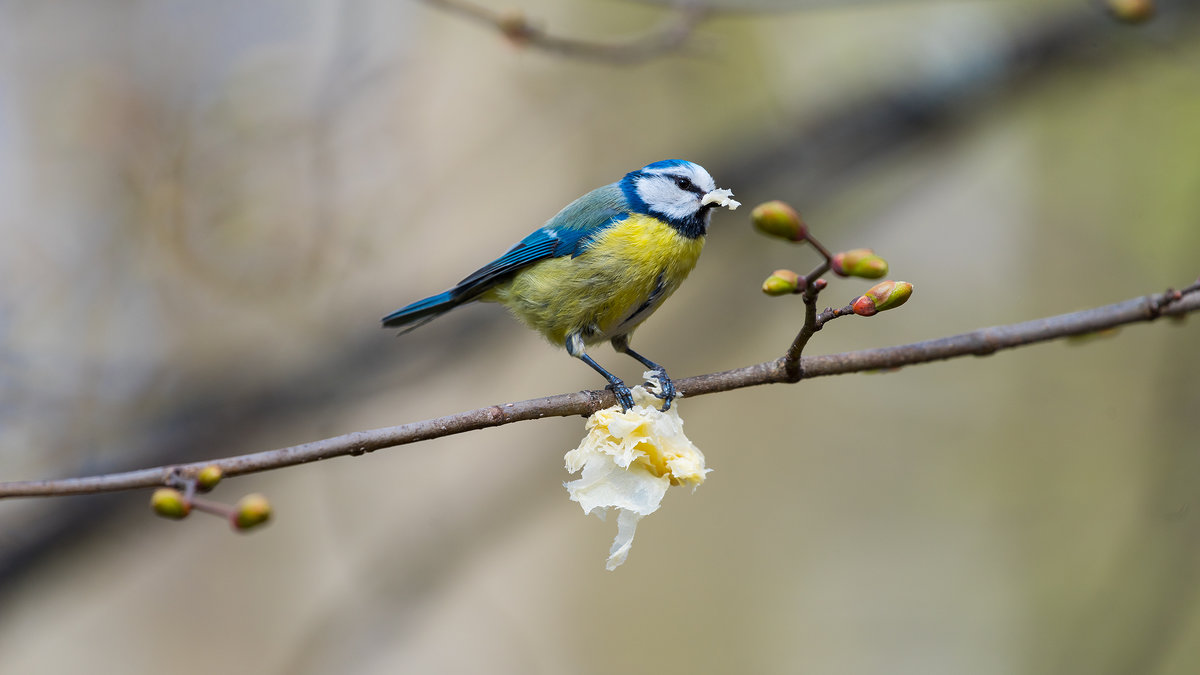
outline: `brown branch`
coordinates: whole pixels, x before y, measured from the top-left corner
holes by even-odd
[[[784,358],[736,369],[677,380],[677,390],[690,397],[766,384],[790,382],[817,377],[892,368],[970,355],[986,355],[1005,349],[1103,330],[1126,324],[1152,321],[1164,315],[1179,316],[1200,310],[1200,280],[1185,289],[1135,298],[1124,302],[1022,323],[986,328],[954,336],[898,346],[803,358],[799,376],[789,376]],[[553,416],[586,415],[616,403],[611,392],[599,389],[492,406],[398,426],[356,432],[300,445],[208,461],[79,478],[0,483],[0,498],[88,494],[164,485],[214,463],[228,476],[270,470],[348,455],[355,456],[382,449],[515,422]]]
[[[805,241],[816,249],[823,259],[822,263],[803,278],[804,283],[802,296],[805,307],[805,317],[802,327],[784,355],[782,362],[790,382],[798,381],[801,376],[801,355],[811,337],[822,328],[824,321],[819,319],[816,304],[819,293],[823,290],[825,282],[819,278],[831,269],[833,256],[805,226],[803,236]]]
[[[673,2],[673,12],[661,25],[645,35],[620,43],[603,43],[551,35],[518,11],[496,11],[465,0],[423,0],[426,4],[440,8],[494,28],[517,45],[530,47],[561,56],[624,65],[639,63],[680,48],[691,36],[699,24],[712,13],[710,9],[688,2]]]

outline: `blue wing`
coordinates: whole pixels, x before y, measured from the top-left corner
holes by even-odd
[[[394,312],[383,319],[384,327],[404,326],[419,321],[414,328],[459,305],[472,300],[520,270],[543,259],[582,254],[594,236],[608,227],[625,219],[630,213],[625,197],[618,185],[614,183],[594,190],[571,203],[539,229],[530,234],[499,258],[476,271],[445,292],[419,301]]]
[[[499,258],[478,270],[459,282],[451,292],[473,297],[485,291],[515,272],[540,260],[568,255],[576,256],[584,252],[592,238],[608,227],[625,219],[629,213],[623,194],[615,183],[593,191],[571,203],[539,229],[530,234]]]

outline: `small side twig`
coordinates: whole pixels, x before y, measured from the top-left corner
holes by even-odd
[[[817,312],[816,305],[817,298],[824,285],[820,281],[820,277],[831,269],[832,255],[806,228],[804,236],[804,240],[814,247],[824,260],[804,278],[804,288],[802,296],[805,307],[805,316],[803,325],[784,356],[784,365],[789,382],[797,382],[804,376],[801,361],[803,351],[811,337],[822,328],[825,322],[835,317],[821,319]]]

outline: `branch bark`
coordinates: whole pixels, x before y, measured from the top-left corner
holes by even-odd
[[[1140,297],[1110,305],[1021,323],[985,328],[967,333],[905,345],[802,358],[799,373],[788,374],[787,357],[735,369],[677,380],[676,387],[684,395],[690,397],[767,384],[795,382],[803,379],[899,367],[971,355],[988,355],[1001,350],[1172,316],[1180,316],[1200,310],[1200,280],[1185,289]],[[592,390],[497,405],[402,425],[355,432],[299,445],[195,463],[154,467],[126,472],[68,479],[0,482],[0,498],[90,494],[166,485],[181,476],[189,476],[211,464],[219,466],[228,477],[346,456],[356,456],[382,449],[515,422],[555,416],[587,415],[616,403],[608,390]]]

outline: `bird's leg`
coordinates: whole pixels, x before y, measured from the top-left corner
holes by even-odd
[[[661,386],[661,392],[654,394],[659,398],[664,400],[663,411],[668,411],[676,395],[676,391],[673,383],[662,366],[646,358],[630,348],[628,339],[628,335],[620,335],[611,339],[612,346],[617,352],[627,354],[655,372]]]
[[[578,358],[591,367],[607,379],[609,383],[606,388],[612,391],[617,401],[625,412],[629,410],[634,406],[632,394],[624,382],[601,366],[585,352],[583,341],[581,336],[577,334],[568,335],[565,346],[571,356]]]

